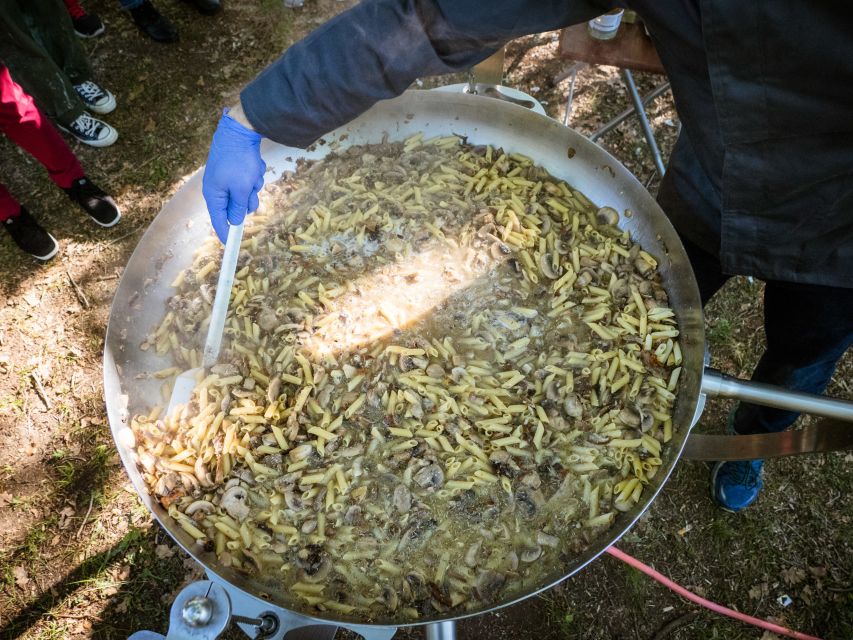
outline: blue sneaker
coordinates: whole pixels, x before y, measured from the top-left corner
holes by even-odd
[[[744,509],[755,501],[763,486],[762,473],[764,460],[749,460],[747,461],[735,461],[717,462],[713,468],[711,478],[711,483],[713,499],[725,510],[734,513]]]

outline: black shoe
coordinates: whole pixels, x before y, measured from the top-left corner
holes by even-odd
[[[73,183],[71,187],[64,189],[70,198],[81,206],[97,224],[103,227],[110,227],[114,225],[120,220],[121,216],[119,209],[111,197],[90,181],[84,176]]]
[[[26,209],[22,206],[19,214],[4,221],[3,226],[20,249],[38,259],[45,261],[55,256],[59,248],[58,244],[54,237],[39,225]]]
[[[87,13],[76,0],[72,1],[66,1],[66,6],[71,17],[75,33],[80,37],[85,38],[94,38],[104,33],[105,27],[103,23],[97,15]]]
[[[218,13],[222,10],[222,5],[220,0],[184,0],[184,2],[195,7],[198,12],[204,15],[212,16]]]
[[[178,38],[178,34],[177,30],[171,22],[159,13],[149,0],[144,0],[140,6],[133,8],[129,10],[132,18],[134,22],[141,31],[156,42],[167,43],[177,42]]]

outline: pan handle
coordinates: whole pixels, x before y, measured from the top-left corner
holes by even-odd
[[[815,394],[792,391],[779,387],[762,383],[742,380],[705,367],[701,384],[701,392],[710,396],[732,398],[754,404],[826,417],[853,422],[853,402],[839,400]]]

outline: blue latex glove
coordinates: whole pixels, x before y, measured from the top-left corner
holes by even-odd
[[[261,158],[259,149],[262,135],[245,127],[229,116],[226,110],[220,120],[213,137],[203,178],[202,192],[207,205],[212,225],[219,239],[224,243],[227,237],[229,224],[238,224],[244,220],[245,216],[259,208],[258,193],[263,186],[266,164]]]

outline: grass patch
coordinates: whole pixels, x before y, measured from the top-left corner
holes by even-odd
[[[718,347],[724,347],[728,345],[732,338],[733,332],[733,325],[727,318],[720,318],[710,326],[707,332],[707,338],[711,345]]]

